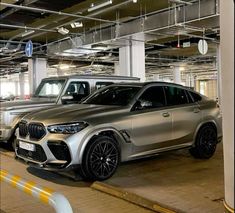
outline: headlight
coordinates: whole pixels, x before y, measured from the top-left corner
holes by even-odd
[[[66,124],[61,124],[48,126],[48,128],[47,128],[50,133],[68,134],[72,134],[76,133],[80,131],[88,126],[88,124],[84,122],[78,122],[74,123]]]

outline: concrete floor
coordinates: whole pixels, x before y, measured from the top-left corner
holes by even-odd
[[[125,164],[119,169],[114,177],[104,182],[106,183],[120,188],[161,204],[165,205],[173,209],[177,209],[183,212],[198,213],[219,213],[224,212],[223,206],[224,192],[223,165],[223,150],[222,143],[220,143],[217,148],[215,155],[210,160],[201,160],[195,159],[189,154],[188,150],[182,150],[174,151],[162,154],[153,158]]]
[[[126,163],[121,165],[114,176],[104,183],[119,187],[123,190],[134,193],[140,196],[173,209],[177,209],[181,212],[200,213],[218,213],[223,212],[223,207],[222,200],[224,197],[223,167],[222,144],[219,144],[218,148],[213,158],[206,160],[198,160],[191,157],[187,150],[181,150],[162,154],[158,156],[143,160]],[[1,168],[18,175],[27,180],[35,181],[41,185],[62,193],[68,198],[75,212],[93,213],[100,212],[139,212],[143,213],[151,211],[125,201],[95,190],[90,188],[91,183],[87,183],[82,181],[74,181],[66,177],[57,174],[30,168],[25,165],[18,162],[13,159],[13,153],[9,152],[4,149],[0,149],[1,157]],[[32,198],[1,182],[0,192],[1,192],[0,202],[1,212],[12,213],[24,212],[27,213],[44,211],[44,213],[53,212],[52,208],[48,207]]]

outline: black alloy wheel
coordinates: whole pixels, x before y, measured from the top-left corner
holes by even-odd
[[[205,125],[207,126],[203,126],[199,131],[196,138],[195,146],[190,149],[190,152],[195,158],[208,159],[212,157],[216,150],[217,142],[217,134],[216,130],[213,126],[209,125]]]
[[[117,142],[113,139],[107,136],[97,136],[93,141],[89,143],[84,155],[82,166],[84,175],[86,179],[95,180],[104,180],[110,178],[115,172],[118,166],[120,159],[120,155],[119,148]]]

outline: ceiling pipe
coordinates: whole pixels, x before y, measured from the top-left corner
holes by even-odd
[[[115,23],[117,22],[108,20],[105,19],[95,18],[87,16],[80,15],[76,14],[72,14],[59,11],[54,11],[45,9],[41,9],[33,7],[24,6],[11,4],[0,2],[0,5],[4,6],[9,7],[20,9],[26,10],[33,11],[41,13],[46,13],[59,15],[64,16],[79,18],[83,18],[84,19],[97,21],[102,22],[117,24]]]
[[[4,24],[0,24],[1,27],[11,28],[18,29],[33,30],[37,31],[50,32],[58,32],[55,30],[53,30],[41,28],[37,28],[25,26],[14,25]]]
[[[91,17],[96,16],[108,11],[113,10],[122,6],[128,4],[132,2],[132,0],[128,0],[124,2],[118,4],[112,5],[109,7],[90,14],[89,13],[89,17]],[[51,28],[54,29],[55,29],[59,27],[64,27],[62,26],[68,25],[74,22],[75,21],[80,21],[83,19],[81,18],[77,19],[75,19],[72,21],[66,22],[60,25],[56,25],[58,26]],[[36,33],[33,35],[26,38],[33,38],[37,36],[39,36],[45,33],[41,32],[40,33]],[[58,17],[57,21],[61,21],[65,18],[63,17],[59,18]]]

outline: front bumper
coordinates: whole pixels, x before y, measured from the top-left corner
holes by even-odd
[[[13,133],[13,131],[14,131],[12,127],[8,126],[5,126],[1,125],[0,128],[0,142],[3,141],[8,141],[11,137]]]
[[[16,154],[15,159],[20,162],[28,165],[35,168],[49,171],[58,172],[67,172],[76,170],[80,170],[81,168],[82,167],[78,164],[69,165],[69,166],[63,168],[63,167],[60,168],[48,165],[47,163],[41,163],[25,158],[23,158],[23,157]]]
[[[53,150],[49,148],[48,143],[44,143],[44,145],[35,143],[30,144],[34,144],[35,150],[36,151],[30,151],[19,147],[19,140],[17,140],[16,144],[16,148],[15,152],[18,159],[21,159],[27,163],[33,165],[38,168],[45,169],[45,170],[58,171],[67,170],[71,161],[71,156],[68,149],[67,151],[66,149],[66,153],[63,153],[64,150],[60,150],[61,148],[62,147],[57,147],[56,151],[55,149]],[[20,140],[24,143],[25,141]],[[61,141],[60,141],[60,142],[64,143]],[[58,153],[59,150],[59,155]]]

